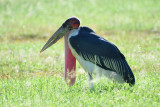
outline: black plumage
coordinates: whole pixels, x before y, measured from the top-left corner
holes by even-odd
[[[131,69],[128,64],[124,56],[115,45],[111,43],[105,39],[97,35],[94,31],[87,27],[80,27],[80,29],[79,33],[75,36],[71,36],[69,39],[69,41],[74,50],[76,51],[79,56],[83,57],[83,59],[97,65],[98,66],[106,70],[112,71],[117,73],[121,75],[127,83],[132,84],[132,85],[135,84],[135,79]]]

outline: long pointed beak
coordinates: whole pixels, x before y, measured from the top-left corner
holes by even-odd
[[[42,52],[55,43],[66,34],[67,34],[69,30],[68,29],[61,26],[51,37],[43,47],[40,52]]]

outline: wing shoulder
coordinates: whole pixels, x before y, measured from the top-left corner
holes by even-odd
[[[80,29],[84,29],[76,36],[72,36],[74,37],[69,38],[69,41],[72,47],[77,53],[79,56],[83,57],[83,59],[91,62],[96,64],[101,67],[108,70],[118,71],[118,69],[120,70],[120,66],[122,62],[123,59],[125,59],[124,55],[122,54],[116,46],[105,39],[97,35],[91,30],[88,28],[84,27]],[[121,68],[122,70],[123,68],[123,67]]]

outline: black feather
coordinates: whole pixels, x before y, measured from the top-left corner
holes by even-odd
[[[131,69],[130,68],[124,56],[115,45],[111,43],[105,39],[95,34],[95,32],[91,29],[87,27],[80,27],[80,30],[78,35],[76,36],[72,36],[69,40],[69,41],[71,45],[80,56],[83,57],[84,60],[89,61],[92,63],[93,63],[106,70],[114,71],[115,72],[123,76],[124,80],[128,83],[133,84],[135,83],[135,79]]]

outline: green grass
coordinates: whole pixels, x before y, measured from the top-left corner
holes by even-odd
[[[0,0],[0,107],[3,106],[128,106],[160,106],[160,28],[160,1],[158,0],[114,0],[111,1],[107,0],[103,1],[97,0],[70,0],[72,1],[64,0],[59,1],[51,0],[41,0],[37,1],[29,0]],[[95,92],[88,89],[88,79],[87,72],[86,74],[77,62],[77,77],[75,85],[71,87],[67,86],[64,80],[64,48],[63,39],[51,47],[41,54],[39,52],[47,40],[66,19],[72,16],[76,16],[80,18],[83,26],[88,26],[96,31],[96,33],[102,36],[116,45],[122,52],[125,56],[135,75],[136,83],[134,87],[129,87],[128,84],[124,84],[124,85],[107,81],[103,79],[95,82]]]
[[[38,0],[40,1],[24,0],[19,1],[15,0],[1,0],[0,3],[0,30],[1,40],[5,37],[12,39],[19,38],[38,37],[42,38],[48,36],[50,33],[55,31],[57,27],[59,27],[65,19],[72,16],[76,16],[80,18],[83,24],[81,25],[90,26],[97,31],[105,32],[130,31],[148,32],[152,32],[159,33],[160,25],[160,19],[159,21],[160,13],[160,4],[159,0],[130,0],[131,1],[125,0],[111,0],[113,1],[107,0],[103,1],[95,0],[71,0],[73,1],[67,0]]]

